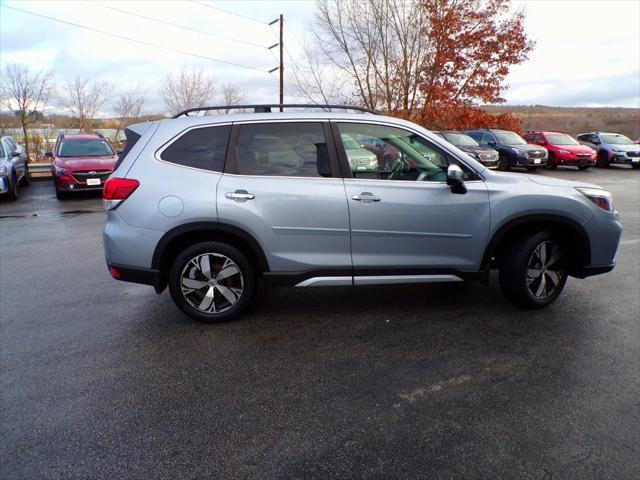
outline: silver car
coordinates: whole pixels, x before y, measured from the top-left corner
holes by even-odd
[[[19,195],[18,186],[25,186],[29,184],[28,167],[25,149],[20,145],[10,136],[0,136],[0,195],[8,198],[11,200],[17,200]]]
[[[103,192],[108,216],[103,236],[107,265],[114,279],[153,285],[159,294],[167,287],[178,307],[194,319],[205,322],[225,321],[238,316],[249,304],[259,281],[269,285],[302,287],[454,282],[476,279],[488,283],[490,269],[498,269],[501,289],[510,300],[525,308],[543,308],[555,300],[562,291],[568,276],[580,278],[612,271],[622,228],[609,191],[587,183],[491,171],[440,137],[409,121],[368,113],[284,112],[203,116],[178,115],[172,119],[133,125],[126,130],[127,146]],[[353,166],[342,138],[375,138],[389,159],[363,171]]]

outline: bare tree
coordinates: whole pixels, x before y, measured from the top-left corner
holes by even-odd
[[[92,81],[87,77],[77,76],[72,79],[65,82],[65,92],[61,99],[62,105],[68,109],[81,130],[88,131],[92,128],[92,121],[96,117],[111,95],[112,89],[111,85],[105,81]]]
[[[169,111],[172,115],[189,108],[204,106],[214,98],[215,90],[215,81],[213,76],[206,74],[203,69],[194,67],[190,68],[183,66],[179,72],[175,75],[169,74],[166,76],[162,91],[163,98]]]
[[[135,122],[140,116],[145,103],[145,97],[144,92],[139,86],[130,90],[123,92],[118,96],[115,108],[116,119],[117,123],[116,127],[116,131],[113,141],[118,141],[118,135],[125,127],[129,123]]]
[[[229,83],[223,86],[222,89],[221,101],[223,106],[233,106],[241,104],[244,100],[245,96],[243,92],[233,85]],[[224,111],[227,113],[232,109],[228,109]]]
[[[24,136],[24,142],[28,159],[31,160],[30,141],[28,129],[30,125],[42,118],[43,112],[46,104],[55,91],[54,78],[53,72],[47,71],[30,72],[28,67],[17,64],[7,64],[5,68],[0,89],[1,98],[8,108],[13,110],[20,121]]]

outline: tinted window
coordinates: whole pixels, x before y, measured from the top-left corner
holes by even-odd
[[[481,137],[480,143],[483,144],[487,145],[491,142],[494,142],[495,144],[495,140],[494,138],[491,134],[487,133],[483,133]]]
[[[467,179],[474,177],[471,171],[465,166],[457,162],[447,153],[424,138],[410,131],[399,128],[379,125],[352,123],[339,123],[338,127],[342,137],[347,136],[353,138],[362,146],[358,149],[345,149],[345,154],[354,178],[360,178],[382,180],[425,181],[446,182],[446,168],[452,163],[456,163],[462,167]]]
[[[231,125],[196,128],[188,131],[177,139],[171,144],[161,153],[160,158],[165,161],[189,167],[220,172],[223,170],[226,152],[231,129]],[[130,139],[127,135],[127,143]]]
[[[108,143],[103,140],[64,140],[61,144],[58,153],[58,157],[88,157],[109,156],[113,155],[113,151]]]
[[[124,132],[125,133],[126,141],[125,147],[122,151],[118,156],[118,159],[113,170],[117,169],[127,155],[133,147],[142,136],[127,127]]]
[[[0,142],[0,157],[4,157],[5,155],[4,149],[1,140]]]
[[[252,124],[240,126],[237,144],[238,173],[245,175],[317,177],[322,176],[331,176],[328,150],[323,127],[321,123],[284,123]]]

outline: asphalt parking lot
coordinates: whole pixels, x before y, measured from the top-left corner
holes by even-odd
[[[202,325],[189,320],[175,308],[167,292],[158,297],[150,287],[112,281],[104,264],[101,237],[104,215],[99,197],[92,196],[57,202],[50,182],[37,182],[22,190],[19,202],[0,201],[0,385],[1,408],[0,475],[3,479],[136,478],[435,478],[628,479],[640,477],[640,183],[640,172],[619,168],[582,172],[566,170],[539,173],[598,184],[612,191],[625,228],[614,272],[584,280],[571,279],[558,301],[544,311],[520,311],[505,300],[496,286],[409,286],[315,289],[277,289],[260,295],[254,308],[242,320],[220,325]]]

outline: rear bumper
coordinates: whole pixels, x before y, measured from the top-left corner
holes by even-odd
[[[609,265],[587,266],[582,267],[582,269],[578,271],[573,273],[573,276],[579,278],[584,278],[588,277],[602,274],[607,273],[613,270],[616,264],[611,264]]]
[[[157,290],[160,285],[160,274],[159,270],[115,264],[111,264],[107,264],[110,273],[115,279],[127,282],[149,285],[154,286]]]

